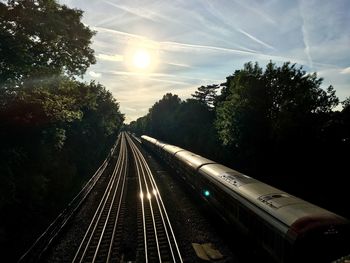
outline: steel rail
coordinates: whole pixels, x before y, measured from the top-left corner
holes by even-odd
[[[172,235],[173,241],[174,243],[179,256],[180,262],[182,262],[182,258],[177,243],[171,224],[170,220],[168,216],[163,202],[160,193],[159,195],[159,190],[155,181],[152,173],[148,165],[147,166],[147,162],[139,150],[140,149],[136,149],[140,152],[141,159],[142,158],[145,165],[146,170],[152,186],[154,195],[155,195],[156,201],[159,207],[161,207],[160,211],[161,217],[165,230],[168,242],[172,257],[174,262],[176,262],[175,256],[169,234],[168,235],[168,230],[166,226],[168,225]],[[166,218],[164,218],[163,211],[166,216]]]
[[[106,226],[109,221],[111,212],[116,200],[116,195],[119,189],[119,185],[121,177],[123,176],[123,180],[121,188],[121,192],[118,204],[117,214],[113,226],[113,232],[119,218],[120,207],[124,191],[125,179],[126,175],[127,153],[126,142],[125,137],[122,133],[121,135],[120,149],[117,162],[115,166],[111,177],[104,193],[92,219],[79,246],[75,255],[72,262],[83,262],[86,255],[87,251],[94,249],[94,253],[92,261],[93,262],[97,259],[97,255],[100,247],[103,236],[105,232]],[[96,246],[97,247],[90,247],[92,239],[95,234],[100,237]],[[103,223],[103,227],[101,233],[96,232],[98,227],[99,223]],[[114,238],[111,238],[107,258],[111,251]],[[102,214],[108,210],[106,218],[101,222]]]
[[[135,161],[137,160],[138,165],[141,167],[143,182],[144,180],[144,185],[146,189],[147,195],[147,199],[149,200],[149,204],[151,215],[154,233],[155,241],[157,249],[158,256],[159,262],[162,262],[160,248],[159,249],[159,244],[157,232],[156,221],[154,215],[154,213],[151,198],[151,194],[149,190],[148,184],[146,178],[146,174],[145,169],[143,164],[136,146],[130,138],[129,137],[129,142],[132,147],[134,151]]]
[[[127,151],[125,146],[125,149],[122,164],[124,164],[120,171],[120,175],[118,179],[115,191],[114,191],[112,200],[111,205],[108,211],[107,217],[102,230],[98,244],[96,248],[94,256],[92,262],[93,263],[96,261],[97,255],[101,245],[102,240],[104,236],[107,225],[109,221],[111,212],[113,208],[113,204],[115,203],[117,192],[119,188],[121,177],[123,177],[122,181],[120,197],[118,200],[118,207],[115,219],[114,220],[113,229],[112,234],[115,229],[119,218],[119,214],[122,201],[122,199],[124,191],[126,174],[127,160]],[[110,255],[112,250],[113,243],[112,242],[113,238],[113,234],[112,235],[110,241],[110,243],[107,256],[107,263],[108,261],[108,255]],[[123,166],[124,168],[124,174],[123,171]]]
[[[147,166],[147,162],[142,154],[139,149],[136,150],[140,152],[141,159],[142,158],[148,173],[149,178],[150,178],[153,189],[154,194],[159,207],[159,200],[161,204],[162,209],[161,208],[160,210],[161,216],[164,226],[167,226],[166,225],[162,210],[163,209],[164,213],[166,217],[166,220],[171,232],[173,240],[174,243],[179,257],[180,262],[182,262],[182,259],[180,251],[174,234],[173,229],[163,202],[161,195],[159,194],[159,190],[157,185],[154,179],[154,177],[148,165]],[[175,256],[173,251],[172,246],[168,232],[167,228],[165,227],[165,230],[169,246],[171,251],[172,257],[174,262],[176,262]]]
[[[89,232],[92,227],[96,217],[99,215],[99,212],[104,203],[107,199],[105,198],[110,188],[111,187],[115,177],[115,172],[118,168],[120,164],[121,158],[122,146],[121,144],[120,149],[119,156],[111,178],[109,181],[105,191],[98,206],[86,232],[79,246],[74,258],[72,262],[76,262],[76,261],[81,250],[87,237],[88,237]],[[83,254],[81,257],[82,259],[84,255],[84,251]]]
[[[115,239],[115,235],[117,227],[117,224],[119,220],[119,217],[121,208],[122,200],[124,193],[125,183],[127,171],[126,170],[128,166],[128,159],[127,148],[125,148],[125,163],[124,168],[125,166],[125,172],[122,174],[124,175],[123,178],[122,188],[120,196],[120,201],[118,204],[118,208],[115,222],[113,227],[112,236],[110,243],[110,244],[107,257],[107,262],[110,262],[112,252],[113,244],[113,243]]]
[[[172,238],[173,238],[177,253],[178,253],[179,257],[181,263],[183,263],[183,262],[180,250],[179,249],[178,243],[176,240],[176,239],[168,214],[161,196],[157,185],[154,178],[153,174],[150,169],[143,155],[141,155],[142,158],[146,164],[146,168],[149,174],[155,190],[156,194],[157,201],[158,203],[158,197],[161,204],[163,210],[171,232]],[[172,252],[172,247],[171,250]],[[139,149],[138,150],[139,152]]]
[[[104,172],[109,162],[111,157],[114,153],[117,146],[120,140],[120,135],[116,142],[113,146],[110,152],[106,158],[93,175],[68,205],[36,240],[32,245],[21,257],[17,262],[37,262],[47,250],[51,244],[66,225],[71,218],[77,211],[85,200],[100,178]]]
[[[135,158],[136,163],[136,157],[142,169],[137,169],[142,171],[144,181],[146,186],[147,196],[151,204],[151,199],[152,193],[155,197],[156,202],[158,210],[160,215],[162,226],[164,230],[167,240],[173,262],[177,262],[177,257],[179,262],[183,263],[182,258],[176,238],[168,215],[164,204],[157,185],[155,181],[154,177],[143,155],[131,138],[127,135],[128,140],[129,144],[133,150]],[[156,242],[158,242],[157,232],[157,228],[155,222],[154,214],[151,210],[153,220],[153,224],[156,237]],[[157,243],[157,249],[159,257],[159,262],[162,262],[161,253],[159,247],[159,243]],[[173,248],[173,243],[176,249],[177,255],[175,255]],[[171,237],[168,232],[168,227],[171,234]],[[148,190],[152,188],[152,192]]]
[[[127,139],[129,143],[130,148],[132,151],[134,158],[135,161],[134,161],[136,168],[139,185],[140,198],[141,202],[142,217],[143,227],[143,234],[145,258],[145,262],[148,263],[148,254],[147,237],[146,224],[145,213],[144,200],[143,198],[144,196],[142,188],[142,185],[140,165],[138,161],[137,163],[136,152],[134,148],[134,147],[130,141],[130,140],[127,136]]]

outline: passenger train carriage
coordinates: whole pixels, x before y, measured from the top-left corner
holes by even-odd
[[[348,220],[342,217],[271,186],[254,179],[227,167],[176,146],[170,145],[145,135],[141,137],[143,144],[169,164],[181,177],[189,185],[207,201],[225,221],[252,237],[266,250],[276,262],[329,262],[350,252],[350,224]]]

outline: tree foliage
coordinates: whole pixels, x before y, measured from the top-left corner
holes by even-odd
[[[102,85],[92,82],[87,84],[70,80],[65,77],[58,77],[42,83],[33,89],[28,89],[24,87],[16,92],[11,98],[3,103],[4,106],[0,112],[0,142],[1,146],[0,155],[0,181],[5,182],[0,185],[1,198],[0,203],[1,214],[17,217],[25,211],[28,222],[21,222],[22,227],[15,230],[13,225],[6,222],[7,216],[0,219],[0,228],[5,234],[7,244],[17,251],[9,250],[13,256],[23,251],[23,244],[34,239],[40,229],[47,224],[49,219],[58,213],[58,209],[62,209],[77,191],[84,181],[88,179],[107,153],[116,138],[125,117],[120,113],[118,104],[113,97]],[[35,219],[33,211],[41,211],[42,220],[38,220],[36,225],[25,231],[26,235],[18,236],[15,231],[19,232]],[[15,240],[20,244],[16,246],[8,240]]]
[[[107,154],[115,140],[124,120],[124,116],[119,112],[119,105],[110,92],[100,84],[94,82],[86,83],[75,80],[77,76],[81,76],[95,60],[90,44],[94,33],[81,22],[82,11],[59,5],[55,0],[11,0],[6,3],[0,2],[0,180],[0,246],[4,248],[3,261],[12,262],[37,238],[39,234],[80,189]]]
[[[192,97],[210,108],[213,108],[216,100],[217,95],[217,91],[220,87],[220,86],[216,84],[212,84],[214,85],[200,86],[198,89],[193,95],[192,93]]]
[[[64,5],[60,5],[53,0],[10,0],[6,3],[0,3],[0,86],[10,83],[15,83],[40,79],[63,73],[71,76],[76,75],[83,75],[90,64],[95,63],[93,51],[90,47],[92,37],[94,33],[81,22],[82,15],[82,11],[75,9],[71,9]]]
[[[214,122],[215,114],[207,104],[202,101],[195,99],[189,99],[185,101],[181,101],[178,96],[167,92],[163,97],[150,108],[148,114],[130,123],[129,129],[136,133],[137,135],[148,134],[157,138],[189,149],[215,159],[219,156],[218,152],[221,151],[213,123]]]
[[[217,108],[217,119],[216,124],[220,137],[224,144],[238,147],[246,141],[254,140],[256,128],[260,127],[259,134],[262,133],[264,138],[270,136],[275,138],[280,135],[288,131],[299,133],[309,121],[313,121],[316,114],[329,113],[339,102],[332,85],[326,91],[321,88],[322,78],[317,78],[316,73],[312,74],[308,74],[300,68],[296,68],[296,64],[284,63],[280,68],[271,62],[266,67],[265,71],[257,64],[247,63],[242,70],[238,70],[231,76],[227,77],[227,81],[223,84],[224,89]]]
[[[163,98],[157,102],[150,108],[148,117],[149,121],[150,133],[153,134],[159,138],[165,139],[167,134],[172,133],[175,127],[174,126],[175,114],[181,102],[180,98],[176,95],[172,95],[171,93],[168,93],[163,96]]]

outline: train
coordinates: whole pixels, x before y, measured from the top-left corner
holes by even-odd
[[[350,223],[348,219],[287,193],[221,164],[174,145],[168,144],[144,134],[141,139],[143,145],[168,164],[195,194],[207,201],[217,214],[233,227],[248,237],[252,239],[269,254],[272,262],[330,262],[350,253]]]

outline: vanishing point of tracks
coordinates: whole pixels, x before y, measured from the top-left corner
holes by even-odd
[[[138,242],[139,252],[144,252],[138,254],[137,261],[150,262],[182,262],[181,254],[165,207],[157,185],[155,181],[152,173],[146,161],[141,152],[131,138],[127,136],[128,141],[133,154],[138,178],[140,203],[138,206],[138,210],[142,210],[138,213],[138,228],[139,232],[138,237]]]
[[[130,239],[126,230],[128,223],[127,218],[131,218],[126,214],[133,209],[137,209],[135,215],[137,218],[135,225],[137,232],[135,239],[136,245],[134,246],[133,259],[126,259],[138,262],[183,262],[181,256],[177,242],[164,204],[155,180],[151,171],[145,159],[137,146],[127,133],[121,133],[120,138],[120,144],[118,158],[109,181],[89,226],[74,256],[73,262],[124,262],[125,248],[125,240]],[[138,187],[131,187],[130,171],[133,165]],[[126,200],[130,197],[136,197],[134,201]],[[131,209],[127,204],[131,204],[136,202]],[[133,162],[128,161],[131,153]],[[127,190],[137,190],[131,193]]]

